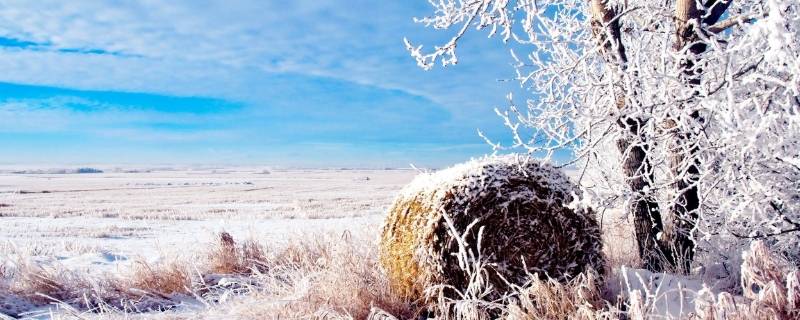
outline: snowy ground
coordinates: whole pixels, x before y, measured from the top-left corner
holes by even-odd
[[[46,260],[55,260],[61,265],[91,272],[104,271],[133,257],[142,257],[149,260],[202,247],[202,243],[210,243],[219,231],[227,231],[238,239],[252,238],[263,241],[281,241],[297,233],[336,232],[374,230],[380,225],[385,210],[396,192],[416,174],[412,170],[273,170],[241,169],[174,170],[85,174],[36,174],[7,172],[0,174],[0,261],[20,252]]]
[[[322,234],[356,233],[368,237],[377,236],[387,208],[398,191],[417,174],[411,170],[266,170],[261,168],[154,170],[116,170],[110,173],[62,174],[37,169],[21,172],[0,168],[0,267],[22,256],[44,266],[49,265],[99,276],[128,268],[135,261],[157,262],[181,256],[190,257],[218,242],[219,232],[226,231],[236,239],[253,239],[261,242],[281,244],[297,237],[318,237]],[[638,269],[623,269],[618,277],[621,291],[640,290],[653,313],[674,316],[684,315],[693,308],[694,294],[703,287],[701,282],[653,274]],[[616,239],[606,250],[612,256],[630,256],[621,252],[633,250],[630,241],[622,241],[631,230],[612,227],[619,214],[604,214],[605,232]],[[21,304],[5,312],[19,313],[28,310]],[[630,264],[628,260],[616,264]],[[0,311],[4,300],[0,299]]]

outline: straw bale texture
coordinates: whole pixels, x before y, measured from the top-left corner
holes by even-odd
[[[530,279],[529,274],[533,273],[561,280],[567,280],[590,268],[603,273],[603,263],[600,233],[594,214],[591,210],[579,208],[573,209],[567,207],[580,192],[560,170],[519,155],[506,155],[477,159],[434,173],[421,174],[400,192],[389,210],[381,237],[380,260],[394,288],[406,297],[419,298],[427,286],[438,284],[450,285],[457,289],[463,288],[470,282],[469,275],[459,265],[458,259],[453,253],[460,249],[446,221],[445,214],[468,245],[467,250],[478,255],[478,231],[483,228],[480,252],[482,261],[487,262],[486,277],[498,294],[509,290],[506,281],[520,286]]]

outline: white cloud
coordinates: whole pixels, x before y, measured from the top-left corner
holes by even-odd
[[[430,13],[425,3],[411,4],[407,1],[319,1],[144,1],[140,2],[0,0],[0,36],[50,45],[51,51],[43,52],[6,48],[0,51],[1,81],[54,85],[79,88],[222,96],[235,99],[250,94],[248,81],[257,81],[256,73],[293,73],[334,78],[384,88],[398,89],[421,96],[452,109],[462,120],[476,126],[482,122],[473,119],[475,114],[491,114],[491,107],[502,104],[505,88],[490,81],[511,74],[511,68],[503,69],[507,60],[506,51],[483,39],[476,39],[463,46],[464,61],[472,61],[453,70],[420,71],[403,49],[401,38],[405,36],[431,44],[441,42],[448,32],[425,30],[411,22],[411,16]],[[100,50],[128,55],[122,56],[57,52],[58,49]]]

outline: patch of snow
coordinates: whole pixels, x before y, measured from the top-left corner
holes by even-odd
[[[666,273],[655,273],[648,270],[622,267],[620,271],[620,286],[623,295],[627,300],[635,296],[634,300],[640,299],[649,312],[650,318],[682,319],[694,314],[695,310],[694,302],[701,290],[708,289],[701,281],[692,276],[684,276]]]

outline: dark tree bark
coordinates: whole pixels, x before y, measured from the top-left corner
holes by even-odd
[[[636,197],[629,208],[631,214],[634,218],[634,228],[638,251],[644,268],[657,272],[664,271],[664,263],[671,256],[666,254],[665,248],[658,239],[659,234],[663,234],[663,223],[658,204],[652,194],[651,186],[654,176],[653,169],[648,160],[647,155],[651,147],[651,142],[640,133],[645,121],[639,118],[631,117],[623,117],[617,122],[625,133],[617,142],[617,147],[623,155],[622,164],[623,170],[630,192]],[[622,36],[618,12],[606,5],[606,1],[600,0],[591,0],[593,34],[597,41],[602,55],[607,62],[626,70],[628,60],[622,40]],[[626,93],[623,88],[619,88],[614,94],[618,109],[626,108]]]
[[[672,133],[671,153],[669,157],[669,163],[672,173],[676,178],[673,184],[677,194],[670,210],[670,214],[672,221],[672,230],[665,240],[668,244],[671,256],[669,260],[676,271],[688,274],[691,270],[691,265],[694,258],[695,243],[691,234],[696,226],[700,201],[697,180],[699,176],[699,169],[697,161],[693,157],[699,152],[692,142],[693,134],[678,131]]]
[[[691,235],[696,226],[700,201],[697,184],[699,176],[698,148],[695,142],[696,134],[689,128],[679,127],[676,123],[693,124],[700,127],[705,119],[695,110],[689,113],[689,119],[681,119],[679,115],[667,121],[665,127],[671,134],[669,163],[671,172],[676,179],[674,183],[676,198],[670,210],[670,216],[672,220],[672,230],[667,239],[669,243],[674,268],[683,273],[689,273],[694,256],[695,243]],[[701,41],[699,35],[704,25],[712,25],[717,22],[727,9],[733,0],[722,1],[712,0],[706,1],[703,7],[699,8],[697,0],[676,0],[675,17],[676,25],[674,50],[686,53],[680,63],[682,75],[681,79],[691,91],[691,97],[699,94],[697,87],[701,84],[702,70],[698,63],[702,53],[706,51],[707,45]],[[690,108],[692,99],[690,99],[680,109]]]
[[[666,249],[658,238],[659,234],[663,234],[664,230],[662,219],[657,201],[649,190],[654,177],[653,169],[648,160],[649,145],[641,134],[642,120],[634,118],[626,118],[619,123],[625,128],[626,135],[617,141],[617,147],[623,155],[622,163],[623,171],[630,189],[635,194],[636,198],[629,209],[631,214],[634,218],[634,229],[639,255],[645,268],[652,271],[660,272],[665,270],[665,262],[672,264]]]

